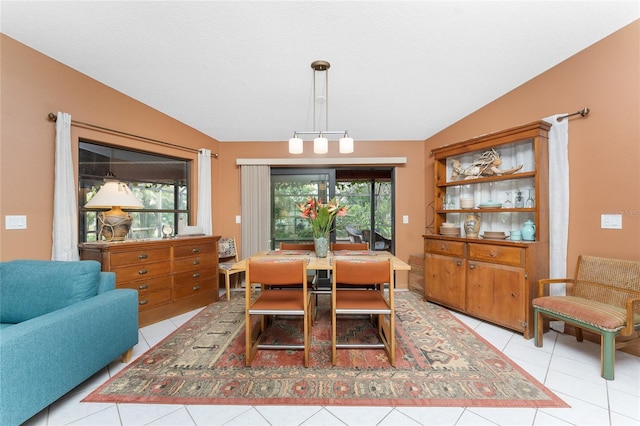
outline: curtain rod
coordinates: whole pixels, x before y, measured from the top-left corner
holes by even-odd
[[[588,107],[586,107],[581,110],[574,113],[563,116],[557,118],[557,121],[560,122],[565,118],[566,118],[577,115],[581,115],[581,117],[584,117],[589,114],[590,110]]]
[[[72,120],[70,124],[78,125],[90,128],[104,131],[138,139],[150,142],[161,145],[175,148],[191,152],[199,152],[200,150],[192,148],[186,147],[171,143],[150,138],[133,134],[112,129],[88,123]],[[49,113],[47,118],[51,121],[56,122],[57,118],[56,114],[52,113]],[[211,157],[218,158],[219,154],[215,153],[211,153]]]

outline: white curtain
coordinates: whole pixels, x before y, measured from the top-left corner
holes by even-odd
[[[72,158],[71,139],[71,115],[66,113],[58,112],[56,122],[54,189],[54,201],[52,235],[52,249],[51,260],[62,261],[74,261],[79,260],[78,241],[78,207],[76,199],[76,186],[74,176],[75,169]]]
[[[549,134],[549,219],[550,256],[549,263],[550,278],[562,278],[567,276],[567,256],[569,213],[569,172],[568,149],[568,118],[558,122],[556,118],[567,115],[564,113],[545,118],[544,120],[552,125]],[[550,295],[563,295],[567,292],[565,286],[551,286]],[[552,321],[550,327],[561,332],[564,331],[564,323],[559,321]]]
[[[270,215],[271,207],[270,192],[270,167],[266,165],[241,165],[241,178],[242,224],[241,228],[242,234],[242,259],[261,251],[270,249],[270,226],[271,220]]]
[[[198,157],[198,197],[197,220],[197,227],[200,228],[205,235],[213,235],[212,219],[211,186],[211,151],[203,148],[199,150]]]

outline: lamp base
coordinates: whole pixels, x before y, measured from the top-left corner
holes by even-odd
[[[106,241],[121,241],[125,240],[132,224],[132,216],[118,208],[115,208],[109,211],[98,213],[98,240],[104,239]]]

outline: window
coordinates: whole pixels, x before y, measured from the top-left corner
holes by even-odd
[[[300,213],[296,206],[311,197],[317,197],[324,201],[336,197],[350,208],[346,217],[336,217],[335,228],[330,240],[343,242],[354,241],[354,236],[347,231],[352,230],[360,235],[360,241],[369,242],[373,249],[384,250],[393,252],[393,203],[393,168],[309,169],[272,168],[271,173],[272,226],[271,231],[272,248],[277,248],[281,242],[310,242],[313,238],[312,231],[306,219],[301,218]]]
[[[79,237],[82,242],[96,241],[98,229],[97,216],[99,209],[88,209],[83,206],[103,185],[105,177],[112,175],[120,181],[127,183],[134,193],[143,204],[144,208],[129,211],[133,218],[133,223],[127,239],[158,238],[162,236],[161,229],[163,225],[170,225],[176,230],[181,219],[188,224],[189,212],[189,181],[191,161],[183,159],[106,145],[95,142],[81,140],[79,144]]]

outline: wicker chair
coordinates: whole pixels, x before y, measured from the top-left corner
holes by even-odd
[[[583,340],[582,328],[601,335],[601,374],[604,379],[614,380],[615,350],[640,340],[640,262],[625,260],[620,260],[581,255],[578,260],[574,279],[544,279],[539,281],[539,297],[533,300],[535,329],[535,345],[540,348],[543,343],[543,317],[553,318],[574,325],[576,329],[576,337],[579,342]],[[549,286],[560,283],[567,283],[567,296],[544,296],[549,294]],[[616,342],[616,336],[633,337]]]
[[[236,277],[236,287],[239,281],[239,274],[245,271],[243,269],[239,269],[232,267],[238,262],[238,258],[235,238],[220,238],[218,242],[219,272],[220,274],[224,275],[225,281],[226,296],[227,300],[230,300],[230,278],[232,275]]]

